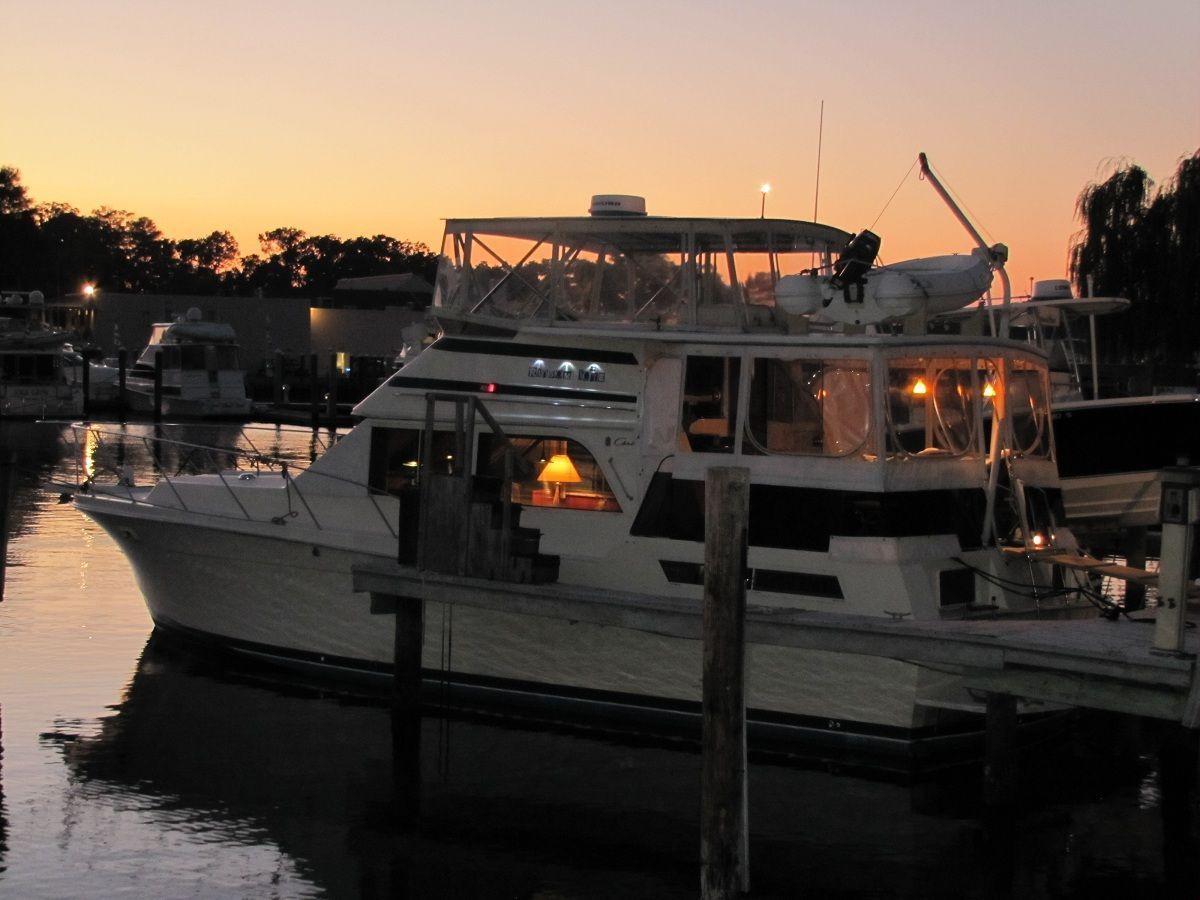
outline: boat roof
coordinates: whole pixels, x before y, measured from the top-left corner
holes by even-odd
[[[569,235],[576,246],[597,248],[616,245],[630,252],[661,253],[680,252],[680,234],[694,235],[697,251],[726,251],[760,253],[790,251],[808,251],[844,247],[853,235],[836,227],[808,221],[772,218],[737,218],[638,216],[576,216],[559,217],[450,218],[446,220],[446,233],[470,233],[538,241]],[[725,241],[727,234],[733,245],[727,248]]]

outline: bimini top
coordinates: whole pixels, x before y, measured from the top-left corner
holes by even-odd
[[[513,320],[574,326],[622,324],[660,329],[780,330],[782,320],[774,311],[774,289],[781,277],[811,269],[828,269],[834,255],[846,247],[852,236],[846,231],[819,223],[773,218],[742,219],[619,215],[595,215],[588,217],[489,218],[447,219],[433,306],[439,318],[513,324]]]

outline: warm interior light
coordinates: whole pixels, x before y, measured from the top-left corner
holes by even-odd
[[[553,483],[579,483],[582,479],[568,455],[564,454],[554,454],[546,464],[538,476],[538,480]]]
[[[982,393],[985,398],[993,398],[996,392],[992,384],[990,382],[986,383]]]
[[[1039,533],[1033,533],[1031,539],[1034,547],[1041,547],[1045,542],[1043,535]]]
[[[415,468],[419,467],[419,461],[415,460],[409,460],[402,463],[403,467],[411,468]]]
[[[83,294],[89,299],[93,297],[96,291],[95,285],[90,283],[84,283],[82,290]]]
[[[927,386],[922,378],[917,378],[912,388],[913,395],[922,396],[927,395]]]

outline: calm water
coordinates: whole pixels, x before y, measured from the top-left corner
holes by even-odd
[[[422,819],[417,833],[398,828],[389,714],[379,703],[280,683],[156,640],[130,570],[106,534],[39,485],[51,477],[74,481],[75,453],[55,426],[5,426],[3,442],[19,452],[17,489],[10,507],[7,588],[0,610],[0,897],[692,897],[697,889],[699,757],[694,748],[471,720],[425,720],[422,751]],[[756,762],[751,771],[751,864],[756,896],[925,897],[1196,896],[1197,844],[1179,792],[1163,787],[1155,751],[1163,731],[1149,723],[1085,719],[1057,746],[1037,749],[1024,764],[1024,802],[1014,822],[989,821],[979,806],[977,768],[910,785],[775,762]],[[303,461],[313,449],[308,434],[285,434],[266,443]],[[135,444],[122,458],[94,452],[99,465],[130,464],[144,477],[148,460]],[[195,428],[170,432],[188,439],[223,445],[237,436]]]

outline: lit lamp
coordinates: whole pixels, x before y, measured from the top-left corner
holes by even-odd
[[[769,183],[765,183],[760,186],[761,197],[760,218],[765,218],[765,204],[767,195],[771,190],[771,186]]]
[[[567,454],[554,454],[546,464],[538,476],[539,481],[546,482],[554,485],[553,494],[553,501],[555,505],[561,505],[563,498],[563,484],[582,482],[581,477]]]

